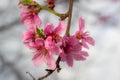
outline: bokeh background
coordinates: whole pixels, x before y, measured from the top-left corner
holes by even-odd
[[[120,0],[74,0],[74,6],[72,23],[71,34],[73,34],[78,28],[78,20],[81,15],[85,20],[86,22],[86,30],[88,30],[93,38],[94,38],[96,42],[95,46],[90,46],[90,48],[88,51],[90,56],[88,57],[86,61],[82,62],[74,62],[74,64],[73,68],[69,68],[65,63],[61,63],[61,65],[62,69],[60,73],[54,73],[45,80],[120,80]],[[30,76],[26,74],[27,71],[30,72],[37,78],[47,73],[43,70],[47,68],[45,64],[39,67],[35,67],[32,62],[33,51],[29,50],[22,42],[22,32],[27,29],[25,26],[20,23],[20,10],[18,6],[18,0],[0,0],[0,80],[32,80]],[[58,21],[58,17],[55,17],[54,15],[44,11],[42,11],[39,15],[43,22],[42,23],[42,28],[47,22],[51,22],[55,25],[56,25]],[[70,0],[56,0],[56,10],[62,13],[67,12],[68,6],[68,1]],[[45,5],[45,3],[41,0],[36,0],[39,2],[43,5]]]

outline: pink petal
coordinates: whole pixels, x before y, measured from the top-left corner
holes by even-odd
[[[79,40],[75,37],[77,36],[70,36],[68,40],[68,44],[73,46],[79,43]]]
[[[88,52],[84,51],[80,51],[80,55],[82,55],[88,57],[89,56]]]
[[[29,42],[28,47],[31,49],[36,49],[36,50],[41,47],[34,42]]]
[[[48,35],[53,32],[54,27],[53,24],[49,23],[48,22],[44,28],[44,32],[47,36]]]
[[[66,59],[68,66],[72,67],[73,65],[73,60],[72,55],[68,54],[66,55]]]
[[[84,21],[82,17],[80,17],[79,20],[79,31],[82,32],[84,31]]]
[[[44,54],[43,56],[40,52],[36,52],[33,58],[32,59],[33,62],[35,66],[40,66],[44,61]]]
[[[95,43],[94,39],[90,37],[87,37],[85,38],[86,42],[87,42],[92,45],[93,45],[94,47]]]
[[[41,20],[38,15],[34,15],[34,24],[35,28],[37,25],[39,27],[41,24],[42,23]]]
[[[86,43],[85,39],[82,39],[82,43],[83,47],[89,49],[88,45]]]
[[[64,21],[60,21],[54,31],[54,33],[59,34],[60,34],[66,30],[66,23]]]
[[[50,36],[49,35],[45,41],[45,48],[47,49],[51,48],[52,41],[52,37]]]
[[[36,38],[35,41],[35,43],[41,46],[45,45],[44,44],[44,40],[41,38]]]
[[[69,53],[71,54],[80,53],[80,52],[82,48],[82,46],[78,43],[77,45],[73,46],[69,49]]]
[[[53,59],[52,55],[48,55],[50,54],[46,55],[46,59],[47,65],[51,68],[49,69],[53,69],[53,71],[56,67],[56,64],[54,59]]]
[[[25,25],[29,27],[32,23],[32,19],[33,19],[32,15],[27,12],[23,12],[22,14],[21,12],[21,22]]]
[[[41,25],[41,21],[38,15],[27,12],[23,12],[21,15],[21,22],[25,25],[30,28],[32,28],[36,29],[36,26],[40,26]]]
[[[79,53],[75,53],[74,55],[73,53],[73,58],[76,60],[86,60],[86,58],[82,55]]]
[[[27,40],[35,38],[34,37],[32,31],[28,30],[26,31],[24,31],[23,36],[23,41]]]
[[[28,7],[20,4],[19,6],[22,12],[29,12],[29,11]]]
[[[64,52],[64,50],[62,50],[61,54],[60,52],[61,61],[66,61],[66,56]]]
[[[52,37],[50,35],[45,41],[45,47],[48,51],[50,53],[54,54],[59,55],[61,51],[60,47],[55,43],[52,41]]]

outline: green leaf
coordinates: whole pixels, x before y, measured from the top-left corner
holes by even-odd
[[[30,0],[24,0],[20,2],[19,3],[19,4],[28,5],[32,3],[34,1]]]
[[[36,31],[38,35],[39,33],[40,37],[45,38],[45,35],[43,33],[43,29],[38,29],[40,28],[36,27]]]

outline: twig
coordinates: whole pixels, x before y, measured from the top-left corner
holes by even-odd
[[[29,72],[25,72],[31,77],[32,77],[33,80],[36,80],[34,76]]]
[[[73,0],[70,0],[69,7],[68,15],[69,13],[68,18],[68,23],[66,32],[66,36],[69,36],[70,35],[69,31],[70,31],[71,22],[72,14],[73,4]]]
[[[38,78],[38,80],[42,80],[46,78],[52,74],[53,72],[57,70],[58,73],[61,69],[59,64],[61,59],[60,56],[59,56],[56,62],[56,68],[54,70],[46,69],[46,70],[48,73],[42,77]]]

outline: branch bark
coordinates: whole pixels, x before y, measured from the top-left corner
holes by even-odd
[[[73,4],[73,0],[70,0],[69,4],[69,8],[68,15],[69,13],[68,18],[68,23],[66,32],[66,36],[69,36],[71,34],[69,33],[71,24],[72,14]]]

